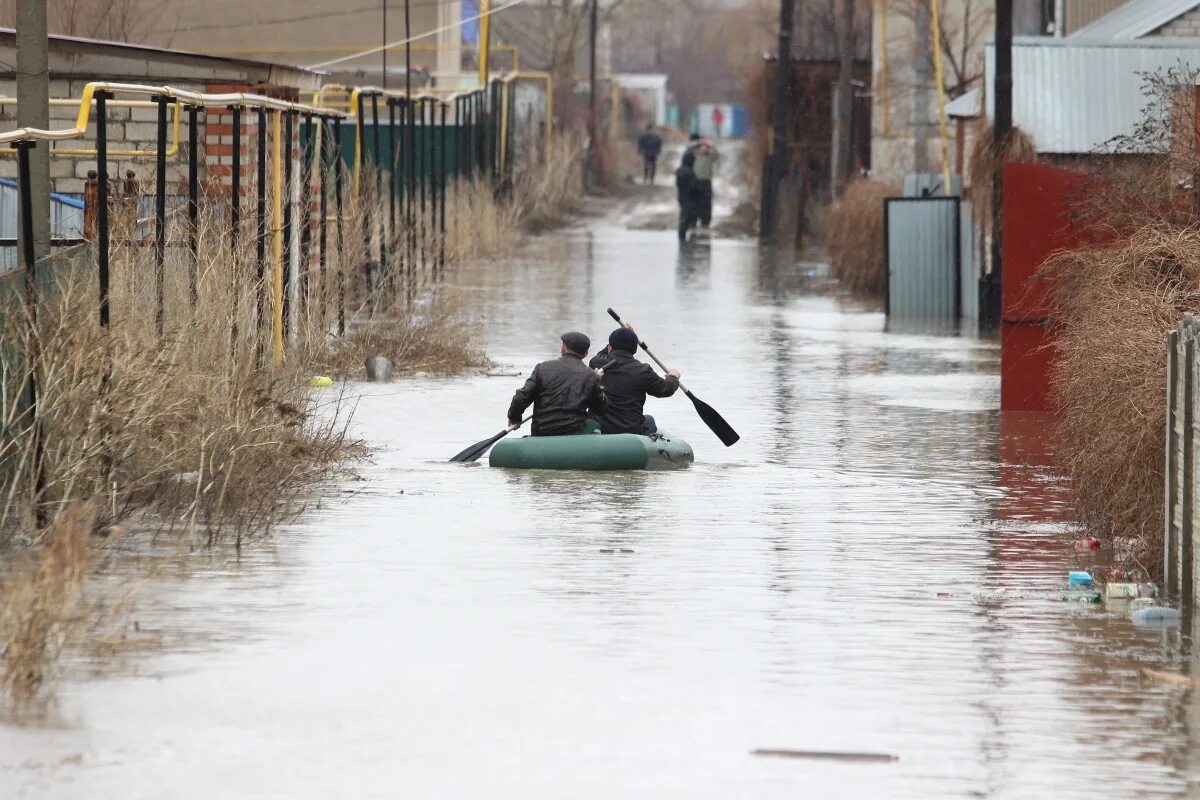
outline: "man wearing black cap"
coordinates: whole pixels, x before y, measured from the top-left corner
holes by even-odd
[[[582,433],[589,414],[602,415],[608,411],[609,403],[601,384],[600,376],[582,363],[592,344],[587,336],[576,331],[562,334],[561,354],[559,358],[546,361],[537,365],[524,385],[515,393],[508,412],[509,427],[514,429],[519,426],[524,411],[532,403],[534,408],[532,426],[532,436],[556,436]]]
[[[626,324],[609,335],[609,345],[592,359],[590,366],[595,369],[603,367],[602,384],[609,401],[609,410],[598,417],[603,434],[624,433],[649,434],[657,431],[653,418],[642,414],[647,395],[669,398],[679,387],[680,372],[674,369],[669,370],[665,378],[660,378],[651,366],[637,360],[634,355],[638,347],[638,337],[627,323]]]

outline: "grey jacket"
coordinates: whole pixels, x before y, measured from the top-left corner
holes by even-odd
[[[703,181],[712,181],[716,162],[721,158],[720,154],[711,144],[707,154],[702,150],[699,143],[693,143],[688,148],[688,152],[692,152],[695,157],[694,171],[697,178]]]

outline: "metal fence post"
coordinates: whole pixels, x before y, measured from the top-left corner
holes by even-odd
[[[1179,530],[1175,521],[1178,487],[1178,458],[1179,442],[1178,429],[1179,350],[1180,334],[1178,329],[1169,332],[1168,336],[1165,466],[1164,511],[1164,591],[1171,596],[1178,595],[1179,583],[1178,557],[1179,551]]]
[[[376,94],[371,96],[372,124],[376,196],[373,202],[382,208],[383,196],[383,167],[384,163],[382,156],[379,111],[378,102],[379,96]],[[387,273],[387,244],[384,234],[385,227],[382,223],[382,213],[376,216],[376,225],[379,231],[378,268],[373,276],[368,260],[367,287],[369,292],[374,293],[378,290],[380,272]]]
[[[19,212],[21,231],[21,256],[25,279],[25,296],[28,337],[26,373],[24,401],[33,438],[32,447],[32,466],[34,485],[31,501],[37,525],[42,526],[46,521],[40,500],[44,489],[44,467],[42,430],[38,407],[38,393],[37,368],[40,357],[39,334],[37,327],[37,315],[38,295],[36,245],[34,239],[33,201],[31,183],[31,162],[29,150],[37,145],[33,140],[14,143],[18,156],[19,196]]]
[[[320,186],[319,215],[319,249],[318,268],[319,314],[321,331],[325,332],[328,295],[326,284],[326,275],[328,240],[327,229],[328,209],[327,176],[329,168],[329,155],[332,150],[330,143],[330,127],[327,119],[321,118],[320,123],[321,143],[319,149],[319,161],[320,169],[319,182]]]
[[[169,97],[159,95],[152,98],[157,105],[157,139],[156,162],[155,217],[155,246],[154,250],[156,303],[155,318],[156,333],[161,339],[165,331],[165,261],[166,239],[166,173],[167,107],[175,101]]]
[[[389,212],[387,230],[387,242],[390,247],[393,261],[389,261],[389,268],[386,274],[389,295],[394,295],[396,291],[396,267],[394,260],[397,254],[396,239],[397,189],[397,158],[396,135],[396,105],[395,98],[387,98],[389,133],[388,139],[389,189]]]
[[[199,232],[199,176],[198,171],[199,159],[198,120],[199,107],[192,105],[187,106],[189,131],[188,173],[189,269],[189,297],[192,310],[196,308],[198,301]]]
[[[1181,506],[1180,545],[1179,556],[1180,598],[1183,605],[1190,606],[1193,598],[1192,586],[1193,580],[1193,512],[1195,472],[1194,453],[1194,430],[1195,403],[1193,377],[1193,364],[1196,355],[1195,334],[1190,316],[1185,323],[1182,374],[1182,394],[1180,405],[1182,412],[1182,454],[1181,475],[1182,483],[1179,501]]]
[[[313,139],[314,135],[313,115],[307,112],[304,116],[302,134],[304,139],[301,151],[301,206],[299,210],[301,219],[300,264],[298,279],[298,294],[297,299],[301,313],[306,312],[309,304],[308,292],[309,274],[311,257],[312,219],[311,209],[312,199],[313,163],[316,152]]]
[[[99,324],[106,329],[110,323],[110,249],[109,190],[106,101],[111,95],[105,91],[95,93],[97,119],[96,127],[97,171],[97,248],[99,291]]]
[[[241,169],[241,147],[242,133],[241,116],[242,108],[236,105],[230,107],[232,118],[232,167],[231,182],[230,233],[231,275],[232,294],[230,311],[232,316],[231,335],[231,355],[235,355],[239,336],[238,318],[240,309],[239,296],[240,287],[239,272]]]
[[[343,171],[341,140],[341,118],[334,118],[335,202],[337,248],[338,252],[337,291],[338,336],[344,335],[346,328],[345,301],[344,250],[343,197]]]
[[[440,279],[445,267],[446,237],[446,202],[447,180],[447,118],[448,104],[441,101],[440,106],[439,145],[438,194],[437,208],[439,219],[438,225],[439,231],[439,249],[437,259],[437,278]]]
[[[295,111],[284,111],[284,139],[283,146],[284,170],[282,236],[282,274],[281,327],[284,340],[290,335],[291,294],[293,283],[292,258],[293,250],[293,180],[294,176],[293,159],[293,140]]]

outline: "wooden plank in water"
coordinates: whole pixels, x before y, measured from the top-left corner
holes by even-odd
[[[801,759],[829,760],[864,763],[893,763],[899,761],[899,756],[892,754],[853,752],[819,751],[759,748],[752,751],[750,755],[770,757],[779,757]]]

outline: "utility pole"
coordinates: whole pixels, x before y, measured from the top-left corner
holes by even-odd
[[[914,110],[913,118],[914,130],[913,171],[917,173],[928,173],[928,141],[930,122],[929,90],[931,81],[930,57],[932,53],[931,36],[931,11],[928,2],[917,2],[915,26],[916,34],[916,58],[914,63],[915,83],[913,94]],[[944,193],[949,194],[949,187],[944,187]]]
[[[16,26],[17,64],[16,68],[17,122],[19,127],[49,129],[49,84],[47,11],[46,0],[18,0]],[[30,152],[30,185],[32,201],[32,226],[35,261],[40,261],[50,253],[49,142],[39,142]],[[24,229],[18,224],[18,232]]]
[[[1002,169],[1012,128],[1012,76],[1013,0],[997,0],[995,20],[995,67],[993,91],[994,103],[992,148],[994,156],[995,169],[992,179],[992,209],[991,268],[983,278],[980,293],[980,332],[994,332],[999,329],[1001,320],[1002,260]]]
[[[388,49],[387,51],[388,38],[387,0],[382,0],[382,41],[384,49],[381,51],[382,61],[382,88],[388,89]],[[406,39],[408,35],[406,31]]]
[[[853,160],[853,76],[855,49],[854,14],[854,0],[840,0],[838,32],[839,73],[835,93],[832,152],[831,191],[834,198],[839,197],[849,179]]]
[[[598,0],[591,0],[589,15],[589,92],[587,125],[588,135],[588,142],[584,174],[584,190],[588,190],[592,184],[594,177],[593,173],[595,162],[596,138],[597,132],[596,75]]]
[[[791,44],[793,32],[795,4],[799,0],[781,0],[777,58],[773,96],[770,112],[772,134],[769,152],[763,166],[763,195],[760,213],[760,240],[767,241],[773,239],[778,205],[779,185],[784,175],[788,154],[788,134],[787,125],[791,112],[791,89],[792,77],[790,64]]]

